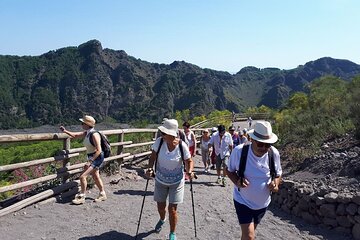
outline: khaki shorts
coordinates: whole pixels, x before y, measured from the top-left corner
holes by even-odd
[[[222,166],[224,169],[228,166],[229,160],[229,156],[226,156],[222,159],[221,160],[220,154],[216,156],[216,167],[217,169],[221,169]]]
[[[154,199],[157,202],[166,202],[167,198],[168,195],[169,197],[169,203],[176,204],[182,203],[183,202],[184,192],[184,183],[183,179],[180,183],[178,183],[171,185],[165,185],[155,180]]]

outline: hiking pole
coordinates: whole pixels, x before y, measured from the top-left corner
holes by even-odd
[[[143,209],[145,201],[145,199],[147,191],[149,180],[150,179],[147,179],[146,184],[146,185],[143,198],[141,209],[139,218],[138,222],[137,229],[135,237],[135,240],[137,239],[139,228],[141,220]]]
[[[194,223],[195,239],[197,236],[196,223],[195,210],[194,201],[193,190],[192,179],[190,176],[190,186],[191,196],[192,202],[193,218]],[[194,173],[194,178],[197,179],[197,177]]]

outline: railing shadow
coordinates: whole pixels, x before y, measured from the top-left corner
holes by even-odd
[[[131,236],[125,233],[123,233],[115,231],[110,231],[108,232],[107,232],[97,236],[92,236],[79,238],[78,240],[131,240],[135,239],[135,236]],[[137,240],[141,240],[151,234],[155,233],[155,230],[151,230],[151,231],[143,233],[138,234],[137,239]]]
[[[138,195],[143,196],[144,194],[144,190],[119,190],[113,193],[116,195],[121,195],[125,194],[132,195]],[[154,194],[153,191],[147,191],[146,194],[146,196],[150,196]]]

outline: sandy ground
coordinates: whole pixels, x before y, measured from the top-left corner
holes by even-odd
[[[109,240],[116,239],[121,240],[134,239],[137,227],[146,180],[136,174],[141,170],[135,166],[131,169],[122,168],[120,176],[131,176],[122,180],[117,184],[109,184],[110,181],[121,177],[117,175],[104,178],[108,200],[101,203],[92,202],[97,194],[97,190],[93,189],[88,193],[86,203],[79,206],[72,205],[69,200],[62,203],[37,204],[26,208],[16,213],[0,218],[0,240],[15,240],[20,239],[35,240],[55,239],[68,240],[72,239],[87,240]],[[184,203],[178,206],[179,218],[177,229],[177,239],[205,239],[218,240],[240,239],[241,233],[233,205],[232,194],[233,187],[230,182],[225,188],[215,183],[216,179],[215,171],[206,174],[202,172],[203,168],[198,155],[195,165],[199,178],[193,182],[197,230],[197,238],[194,237],[194,227],[190,189],[190,183],[186,184]],[[257,239],[265,240],[274,239],[328,239],[332,240],[351,239],[333,231],[311,225],[299,219],[286,214],[280,210],[271,207],[257,229]],[[152,230],[159,218],[153,198],[154,181],[150,179],[140,227],[138,239],[167,239],[169,231],[168,221],[159,235]]]

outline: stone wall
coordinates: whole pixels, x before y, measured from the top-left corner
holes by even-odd
[[[360,240],[360,190],[356,193],[342,193],[337,189],[332,189],[325,191],[322,189],[314,189],[311,184],[303,183],[299,183],[288,180],[283,180],[283,182],[278,193],[272,195],[272,202],[286,212],[304,219],[308,222],[312,224],[318,225],[341,232],[352,234],[353,238],[357,240]]]

